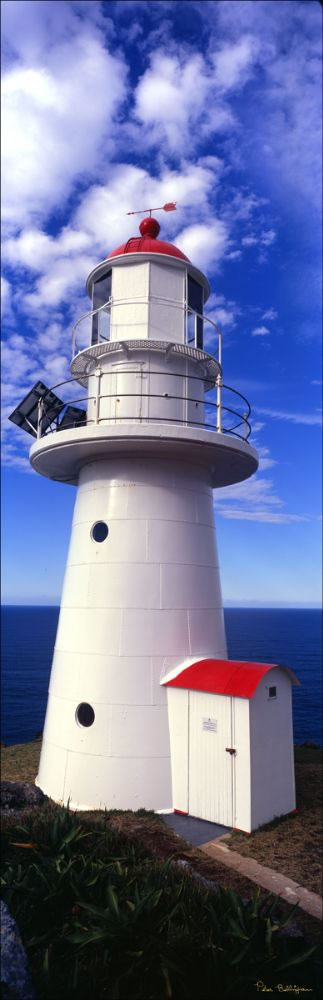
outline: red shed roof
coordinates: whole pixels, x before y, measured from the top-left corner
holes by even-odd
[[[176,671],[172,671],[160,682],[165,686],[247,698],[252,698],[258,686],[264,675],[273,669],[278,668],[286,672],[292,683],[299,684],[295,674],[287,667],[277,664],[268,664],[251,662],[213,659],[202,659],[185,666],[177,668],[179,672],[174,676]]]
[[[121,255],[135,253],[139,252],[144,253],[157,253],[179,258],[190,263],[189,258],[178,248],[173,244],[157,239],[160,230],[160,226],[157,220],[151,217],[147,217],[141,221],[139,228],[141,235],[130,238],[123,244],[109,254],[108,259]]]

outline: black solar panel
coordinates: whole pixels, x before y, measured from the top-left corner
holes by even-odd
[[[9,416],[9,419],[28,433],[35,437],[37,436],[38,408],[39,399],[43,400],[42,434],[49,427],[58,416],[65,404],[42,382],[38,381],[26,396]]]
[[[78,426],[86,423],[86,411],[82,409],[78,408],[74,406],[68,405],[65,412],[63,417],[59,423],[58,430],[66,429]]]

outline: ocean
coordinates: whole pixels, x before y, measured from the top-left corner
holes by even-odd
[[[314,609],[252,609],[226,608],[225,615],[229,658],[236,659],[285,664],[294,670],[302,686],[293,688],[294,731],[294,742],[298,744],[309,741],[322,746],[322,732],[321,611]],[[59,611],[58,607],[4,606],[2,610],[2,663],[1,740],[8,745],[31,741],[43,728],[50,671]]]

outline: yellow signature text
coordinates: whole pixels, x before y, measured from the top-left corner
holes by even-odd
[[[302,993],[309,992],[313,992],[312,988],[304,986],[278,984],[274,987],[266,985],[263,981],[259,980],[254,985],[257,991],[257,992],[272,993],[276,992],[282,993],[286,992],[288,993],[292,993],[297,996]]]

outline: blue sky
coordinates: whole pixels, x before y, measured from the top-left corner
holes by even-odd
[[[69,376],[72,324],[89,306],[83,286],[91,268],[137,229],[137,220],[126,217],[129,210],[176,200],[178,211],[160,216],[162,238],[173,240],[208,277],[213,289],[207,312],[222,325],[224,381],[246,394],[252,404],[253,442],[260,452],[260,470],[249,481],[214,493],[224,603],[313,606],[321,600],[320,540],[321,519],[320,470],[322,399],[321,338],[321,204],[321,5],[315,0],[184,0],[101,2],[97,0],[11,0],[3,3],[3,258],[2,297],[3,519],[4,601],[8,603],[59,603],[76,489],[50,482],[31,471],[27,456],[32,439],[7,421],[8,415],[39,377],[50,386]]]

